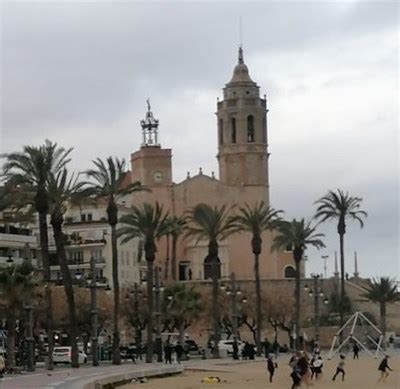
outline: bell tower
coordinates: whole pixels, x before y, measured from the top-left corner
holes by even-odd
[[[234,69],[232,78],[225,86],[223,90],[223,100],[217,103],[218,143],[218,156],[220,179],[222,183],[232,186],[257,186],[266,187],[268,196],[269,179],[268,174],[267,129],[267,103],[266,98],[260,98],[259,86],[250,77],[248,68],[244,62],[243,49],[239,46],[238,62]]]

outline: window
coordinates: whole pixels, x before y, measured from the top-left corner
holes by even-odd
[[[219,144],[222,145],[224,141],[223,136],[223,119],[219,119]]]
[[[287,266],[284,271],[284,277],[287,278],[295,278],[296,274],[296,272],[293,266]]]
[[[234,117],[232,118],[231,119],[231,141],[232,143],[236,143],[236,121]]]
[[[253,115],[249,115],[247,118],[247,139],[250,143],[255,141],[254,130],[254,117]]]
[[[204,260],[203,267],[204,265],[204,278],[205,280],[213,278],[212,277],[213,271],[217,272],[217,278],[221,278],[221,263],[219,259],[220,258],[216,258],[216,262],[214,264],[211,257],[207,255],[207,256]],[[215,266],[215,270],[214,269]]]
[[[92,215],[93,214],[89,213],[87,215],[87,221],[92,221],[93,220]]]
[[[81,214],[81,222],[86,222],[86,214]]]

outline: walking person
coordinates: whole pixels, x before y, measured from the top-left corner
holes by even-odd
[[[292,356],[290,360],[289,365],[292,369],[290,376],[292,379],[292,384],[291,389],[296,389],[300,388],[301,383],[301,379],[300,370],[297,363],[299,359],[298,355],[296,354]]]
[[[271,383],[273,382],[273,378],[275,370],[275,369],[277,366],[277,364],[272,360],[272,356],[270,355],[268,355],[267,362],[267,369],[269,373],[269,382]]]
[[[164,353],[165,363],[168,364],[172,364],[172,347],[168,341],[167,341],[164,347]]]
[[[389,372],[386,370],[394,371],[389,367],[388,363],[388,359],[389,357],[390,356],[386,355],[379,365],[378,370],[381,372],[381,376],[379,377],[378,382],[383,381],[384,383],[386,379],[389,375]]]
[[[340,355],[340,358],[337,366],[336,371],[332,379],[332,381],[335,381],[336,378],[339,373],[343,374],[342,375],[342,381],[344,381],[345,373],[344,369],[345,363],[345,357],[344,355]]]
[[[301,354],[299,359],[297,363],[298,368],[300,372],[301,379],[301,383],[305,383],[307,387],[309,386],[310,370],[310,366],[309,359],[306,353],[303,351]]]
[[[238,343],[235,337],[232,347],[233,348],[233,352],[232,355],[234,360],[238,360],[239,358],[239,350]]]
[[[322,357],[319,355],[317,355],[314,360],[312,364],[312,368],[313,376],[314,374],[317,381],[318,381],[322,375],[322,370],[323,364]]]
[[[182,358],[184,351],[184,350],[180,342],[177,342],[177,345],[175,347],[176,358],[179,365],[181,362]]]
[[[359,348],[356,342],[354,342],[353,345],[353,360],[355,359],[359,359]]]

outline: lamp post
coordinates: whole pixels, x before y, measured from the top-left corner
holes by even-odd
[[[154,311],[155,319],[156,331],[155,348],[157,355],[157,362],[163,362],[162,355],[162,350],[161,327],[161,307],[160,296],[163,290],[163,286],[160,285],[159,276],[159,269],[156,265],[154,276],[155,274],[155,284],[153,289],[155,296],[155,313]]]
[[[28,297],[25,307],[26,317],[26,324],[27,322],[26,331],[27,353],[27,370],[31,372],[35,371],[34,354],[34,347],[33,324],[33,314],[32,301],[30,297]],[[31,252],[29,243],[26,243],[24,250],[24,256],[27,263],[32,266]]]
[[[309,288],[307,284],[304,287],[305,291],[308,291],[309,296],[314,298],[314,318],[315,336],[315,340],[319,343],[320,335],[320,300],[324,295],[322,288],[321,276],[318,274],[311,274],[312,280],[313,278],[313,283],[312,288]],[[324,304],[327,304],[329,301],[326,296],[323,300]]]
[[[92,364],[94,366],[99,366],[98,355],[98,322],[97,299],[97,280],[96,263],[96,259],[92,256],[90,261],[91,273],[91,283],[90,287],[91,291],[91,333],[92,331],[91,338]]]

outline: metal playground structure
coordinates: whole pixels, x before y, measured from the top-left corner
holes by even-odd
[[[370,355],[377,359],[380,352],[384,355],[384,351],[382,347],[383,335],[381,331],[361,312],[355,312],[337,332],[333,339],[328,358],[330,359],[342,350],[347,345],[357,344]],[[344,340],[340,343],[341,334]]]

